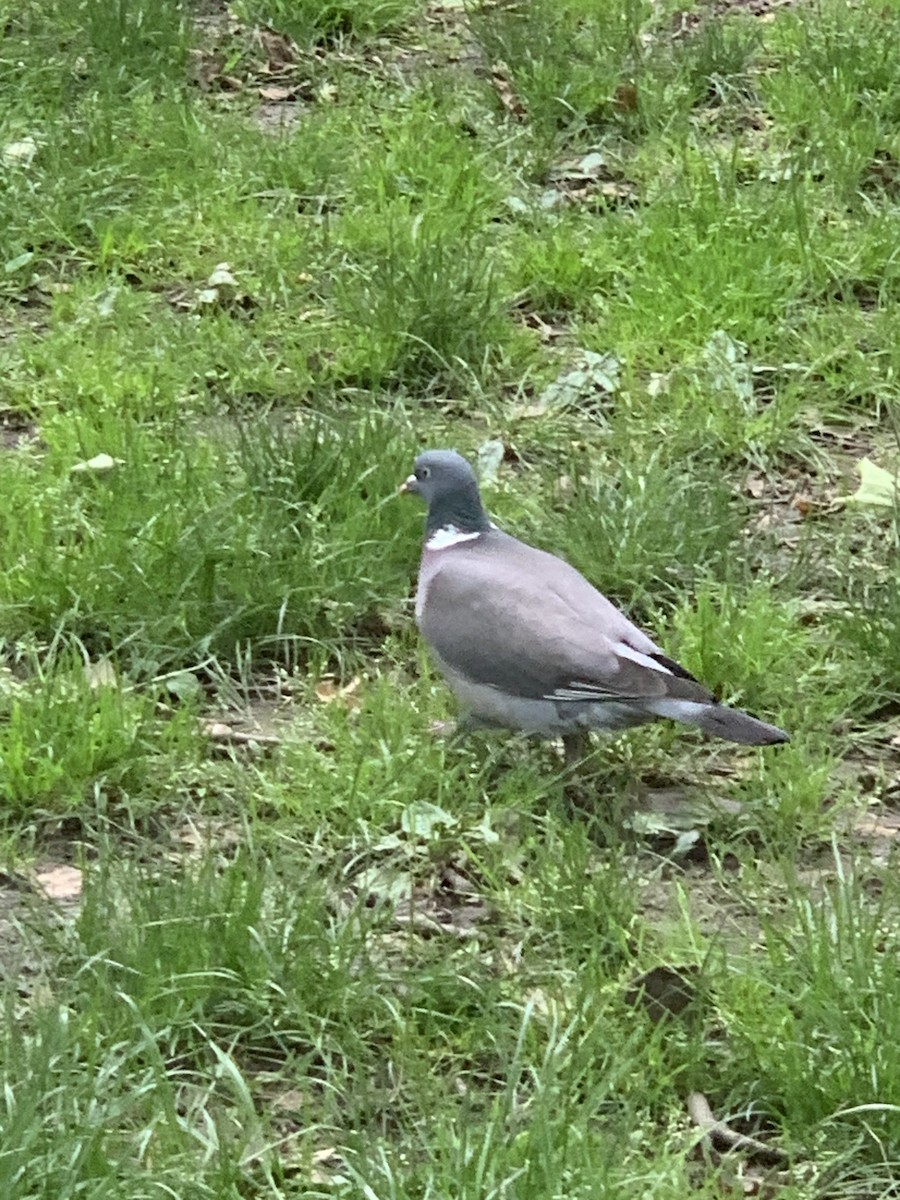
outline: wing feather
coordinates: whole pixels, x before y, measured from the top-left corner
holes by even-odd
[[[570,565],[496,530],[474,541],[445,551],[430,575],[426,601],[420,619],[421,632],[445,664],[466,677],[518,697],[576,703],[652,699],[673,695],[706,702],[710,694],[681,668],[675,674],[657,646]]]

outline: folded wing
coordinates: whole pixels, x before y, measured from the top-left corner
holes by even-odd
[[[446,664],[467,678],[516,697],[574,703],[675,698],[707,704],[713,701],[711,694],[682,668],[664,656],[657,646],[573,568],[563,561],[494,530],[478,539],[444,554],[428,585],[428,597],[420,622],[423,635]]]

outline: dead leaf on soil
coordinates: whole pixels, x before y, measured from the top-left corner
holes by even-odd
[[[679,1016],[696,997],[699,972],[695,966],[680,967],[676,968],[663,964],[652,969],[633,981],[625,995],[626,1002],[633,1006],[641,1003],[653,1022],[657,1023],[667,1016]]]
[[[694,1092],[688,1096],[687,1105],[688,1113],[693,1123],[700,1129],[712,1148],[723,1154],[739,1152],[768,1166],[783,1166],[787,1161],[787,1155],[778,1148],[753,1137],[739,1133],[731,1128],[726,1122],[717,1120],[714,1115],[707,1099],[702,1093]]]
[[[100,453],[87,460],[75,464],[69,469],[73,473],[103,473],[111,471],[119,466],[124,465],[124,460],[113,457],[105,453]]]
[[[270,1109],[291,1113],[298,1113],[308,1105],[310,1096],[296,1088],[289,1088],[283,1091],[279,1091],[266,1097],[266,1103]]]
[[[4,414],[0,421],[0,450],[12,451],[24,448],[34,444],[38,441],[38,429],[36,424],[18,414]]]
[[[672,377],[671,373],[652,372],[647,385],[647,393],[649,397],[656,398],[663,395],[667,395],[671,389]]]
[[[723,397],[734,399],[748,415],[756,412],[756,406],[753,381],[753,368],[748,356],[748,345],[734,339],[725,330],[717,329],[711,334],[700,353],[698,365],[709,386]]]
[[[203,690],[203,686],[199,678],[194,672],[186,670],[179,670],[171,673],[160,681],[165,688],[166,692],[176,700],[182,702],[199,697]]]
[[[895,193],[900,182],[900,162],[889,150],[881,148],[875,151],[872,159],[863,171],[860,182],[863,188],[877,188],[888,192]]]
[[[104,656],[95,661],[85,663],[85,677],[88,684],[93,690],[102,687],[114,687],[118,685],[118,680],[115,668],[109,657]]]
[[[482,485],[491,485],[496,484],[500,468],[504,460],[506,449],[501,439],[490,439],[480,446],[477,453],[477,463],[479,479]]]
[[[280,744],[280,739],[276,736],[241,730],[220,720],[206,720],[200,722],[200,731],[213,742],[251,747],[276,746]]]
[[[603,153],[597,150],[592,150],[585,154],[560,160],[547,171],[546,178],[547,183],[563,183],[592,181],[609,176],[606,157]]]
[[[280,33],[269,27],[262,27],[259,31],[259,40],[267,59],[267,71],[271,74],[281,73],[296,62],[299,56],[299,49],[296,43],[287,35]]]
[[[541,206],[548,209],[570,204],[585,204],[598,197],[608,202],[617,202],[631,200],[636,196],[636,187],[619,172],[610,167],[604,154],[596,149],[580,156],[562,159],[551,167],[546,175],[545,180],[549,187],[541,196]]]
[[[855,492],[843,498],[848,503],[860,504],[865,506],[894,508],[900,501],[900,483],[896,472],[891,472],[879,466],[866,456],[856,464],[860,479],[860,484]]]
[[[193,49],[189,51],[188,70],[188,77],[190,81],[196,83],[203,92],[209,92],[220,80],[227,61],[225,53],[220,51],[208,52],[198,49]]]
[[[37,883],[48,899],[65,902],[72,902],[80,899],[83,879],[81,870],[68,865],[56,865],[45,868],[37,873],[36,878]]]
[[[708,860],[707,829],[714,820],[721,817],[732,818],[743,812],[740,803],[723,796],[704,797],[703,803],[692,802],[690,793],[681,787],[655,787],[643,791],[628,819],[628,825],[659,853],[674,860],[704,862]],[[731,763],[728,770],[738,773],[740,769],[737,764]]]
[[[618,112],[635,112],[638,108],[638,88],[634,82],[622,82],[616,86],[613,95],[613,107]]]
[[[310,1181],[314,1184],[327,1184],[333,1182],[331,1173],[321,1170],[322,1167],[330,1164],[333,1170],[337,1169],[341,1162],[340,1155],[336,1147],[324,1147],[313,1152],[310,1161]]]
[[[0,152],[3,165],[8,167],[17,166],[26,168],[30,166],[39,148],[36,141],[32,136],[26,136],[25,138],[5,144]]]
[[[505,62],[498,60],[491,66],[491,79],[500,100],[507,112],[518,120],[523,120],[527,115],[527,110],[524,104],[515,92],[511,81],[509,69]]]
[[[852,831],[859,836],[869,839],[879,840],[883,839],[892,840],[900,838],[900,812],[889,810],[866,811],[852,823]]]
[[[765,495],[767,488],[767,481],[765,476],[755,472],[748,475],[744,485],[744,490],[747,495],[755,499],[760,499]]]
[[[268,85],[258,87],[258,93],[262,99],[272,102],[283,102],[295,99],[298,95],[300,90],[299,86]]]
[[[476,937],[489,915],[486,905],[480,901],[461,904],[443,902],[440,896],[425,888],[415,888],[412,903],[402,902],[395,909],[393,920],[395,926],[404,929],[412,929],[427,937],[440,933],[466,940]]]
[[[240,845],[243,840],[241,830],[234,825],[219,819],[211,818],[199,823],[189,818],[177,833],[177,840],[189,849],[192,854],[201,855],[211,849],[228,850]]]
[[[570,336],[569,327],[563,324],[547,322],[537,313],[533,311],[525,311],[521,317],[521,321],[526,327],[536,331],[539,335],[542,342],[551,343]],[[540,412],[529,412],[530,405],[520,411],[520,415],[540,415]]]
[[[277,102],[261,102],[254,114],[254,119],[259,130],[265,134],[280,134],[297,123],[304,111],[303,105],[299,101],[289,102]]]
[[[413,838],[426,839],[443,836],[444,830],[452,828],[458,824],[457,818],[446,810],[428,800],[417,800],[409,804],[400,817],[400,827],[403,832]]]
[[[351,710],[359,710],[361,699],[358,693],[363,678],[356,676],[347,684],[341,684],[331,676],[324,676],[315,687],[315,694],[318,700],[324,704],[338,703]]]
[[[185,291],[173,297],[173,303],[188,309],[218,308],[228,310],[239,308],[244,309],[254,308],[255,303],[251,296],[242,290],[230,264],[223,261],[216,265],[204,285],[192,293]]]

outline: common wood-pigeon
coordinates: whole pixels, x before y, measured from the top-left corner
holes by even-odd
[[[759,745],[787,742],[789,734],[738,709],[723,705],[686,670],[674,661],[569,564],[555,556],[528,545],[495,527],[484,510],[473,469],[461,455],[452,450],[432,450],[419,455],[401,490],[420,496],[428,505],[415,608],[417,624],[452,692],[464,711],[466,726],[499,727],[545,737],[563,736],[567,761],[585,748],[587,730],[614,732],[660,718],[671,718],[735,743]]]

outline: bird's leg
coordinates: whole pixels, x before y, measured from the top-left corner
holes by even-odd
[[[574,774],[579,765],[587,756],[590,751],[590,736],[588,731],[583,729],[573,733],[563,735],[564,760],[566,771]]]
[[[587,781],[581,769],[590,751],[590,738],[587,730],[582,729],[575,732],[563,735],[564,765],[564,792],[566,807],[572,817],[587,818],[592,824],[596,815],[596,796],[592,788],[586,787]]]

